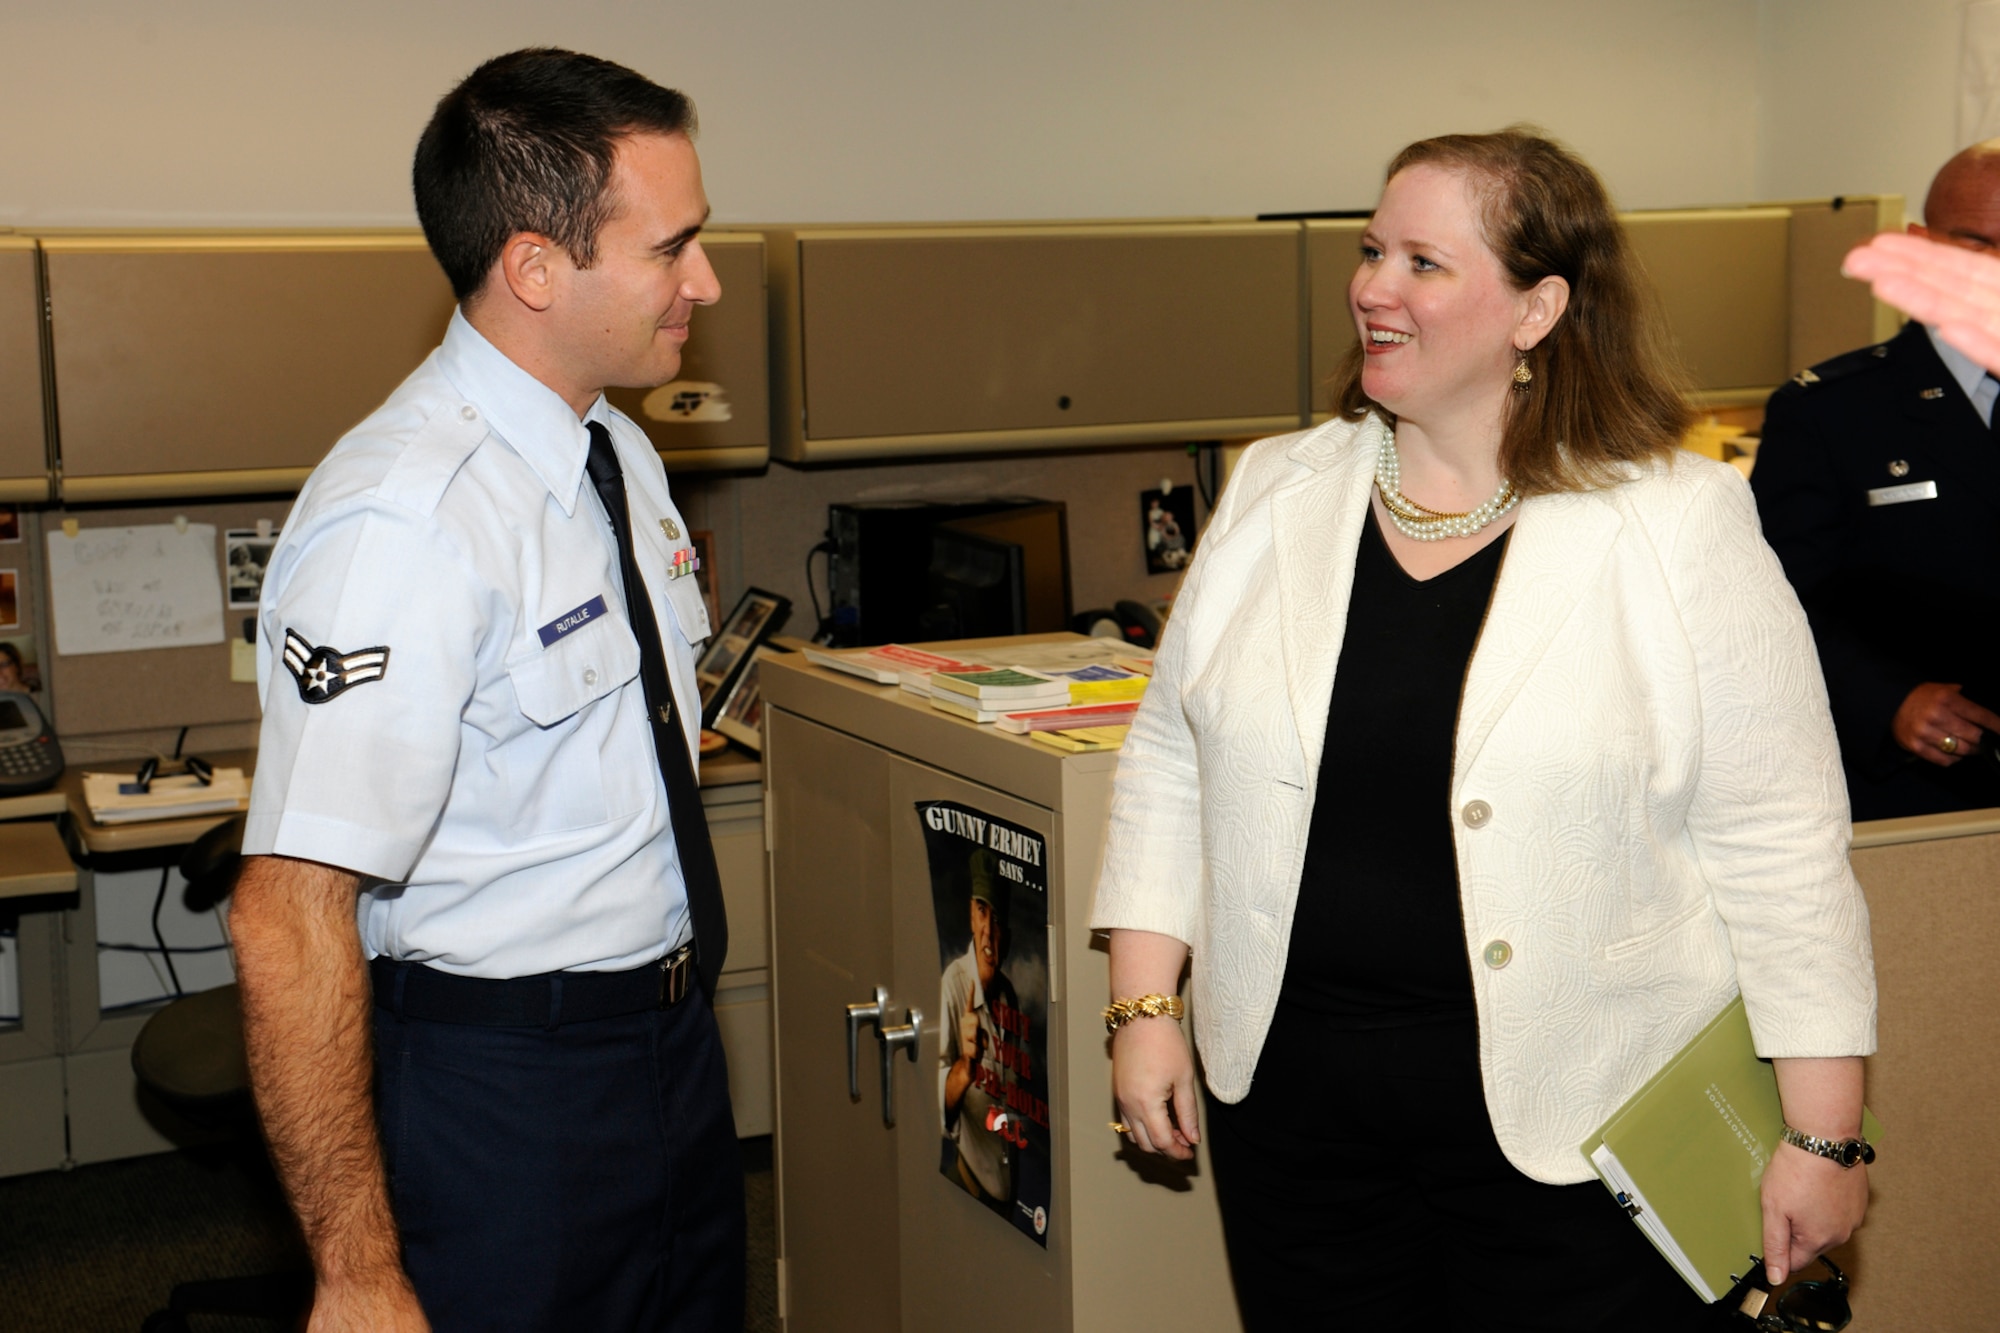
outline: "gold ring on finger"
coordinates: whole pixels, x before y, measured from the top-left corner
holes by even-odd
[[[1113,1132],[1121,1135],[1125,1135],[1131,1133],[1131,1128],[1122,1121],[1114,1120],[1107,1123]]]
[[[1955,735],[1947,734],[1939,744],[1939,749],[1948,754],[1956,754],[1959,747],[1959,740]]]

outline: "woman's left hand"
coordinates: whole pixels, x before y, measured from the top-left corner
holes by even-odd
[[[1761,1185],[1764,1257],[1768,1276],[1774,1285],[1847,1239],[1861,1223],[1868,1201],[1868,1176],[1865,1164],[1848,1168],[1789,1144],[1777,1144]],[[1804,1133],[1837,1140],[1860,1132],[1862,1124],[1863,1063],[1860,1057],[1779,1058],[1772,1060],[1786,1122]]]
[[[1768,1275],[1774,1286],[1824,1253],[1845,1242],[1862,1220],[1869,1197],[1867,1166],[1846,1167],[1787,1144],[1779,1144],[1762,1180],[1763,1255]]]

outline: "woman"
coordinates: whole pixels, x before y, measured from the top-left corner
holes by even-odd
[[[1112,1047],[1118,1112],[1139,1149],[1187,1158],[1206,1129],[1239,1300],[1250,1328],[1397,1327],[1687,1329],[1708,1313],[1596,1182],[1577,1145],[1740,990],[1793,1127],[1824,1139],[1860,1135],[1861,1056],[1873,1050],[1874,995],[1865,906],[1847,864],[1848,812],[1825,694],[1805,622],[1734,471],[1674,450],[1687,422],[1630,252],[1595,174],[1554,143],[1512,130],[1415,143],[1393,162],[1348,294],[1361,345],[1344,369],[1336,421],[1254,446],[1234,473],[1193,565],[1122,758],[1093,926],[1109,930],[1117,1028]],[[1764,1175],[1765,1258],[1777,1277],[1845,1238],[1866,1206],[1866,1174],[1784,1145]],[[1156,996],[1172,996],[1191,947],[1195,1030],[1210,1095],[1200,1116],[1189,1049]]]

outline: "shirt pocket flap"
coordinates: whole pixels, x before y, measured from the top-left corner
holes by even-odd
[[[692,645],[709,637],[711,631],[705,599],[696,581],[691,576],[671,580],[667,587],[665,597],[682,637]]]
[[[606,616],[562,638],[508,668],[521,712],[540,727],[552,726],[634,679],[640,671],[640,649],[633,633],[624,619]]]

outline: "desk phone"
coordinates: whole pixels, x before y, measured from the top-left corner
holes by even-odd
[[[65,763],[59,744],[47,721],[28,693],[14,691],[0,691],[0,796],[24,795],[53,786],[64,770]]]

